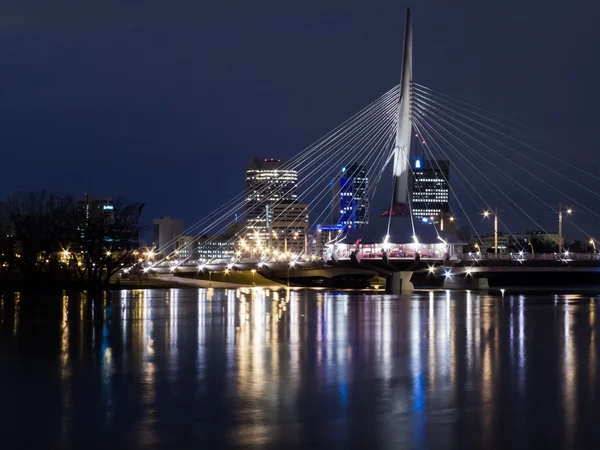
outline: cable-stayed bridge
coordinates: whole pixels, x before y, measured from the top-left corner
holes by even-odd
[[[428,282],[437,279],[486,287],[485,275],[495,272],[596,272],[600,267],[591,221],[600,217],[588,199],[600,196],[593,183],[600,180],[594,171],[595,160],[577,164],[530,141],[532,129],[520,123],[413,81],[411,12],[407,12],[400,83],[278,168],[282,173],[297,174],[283,182],[260,184],[235,196],[182,234],[197,236],[173,252],[166,252],[176,238],[123,272],[160,276],[170,274],[202,277],[213,272],[253,271],[280,280],[291,277],[297,285],[304,278],[385,275],[388,293],[412,288],[413,274],[426,275]],[[428,212],[440,207],[431,188],[417,183],[410,150],[427,159],[449,188],[453,213],[443,212],[429,218],[418,217],[411,201],[417,191]],[[535,229],[547,245],[535,252],[533,243],[514,232],[505,217],[518,218],[523,226]],[[318,225],[331,222],[332,210],[337,212],[341,197],[355,214],[339,219],[324,239]],[[335,180],[341,167],[361,167],[362,175],[353,180],[352,188]],[[583,238],[577,249],[566,247],[562,227],[567,226]],[[201,258],[202,251],[189,251],[186,247],[201,249],[231,248],[231,255]],[[492,246],[484,245],[485,239],[477,230],[483,220],[494,228]],[[549,212],[556,217],[558,233],[543,224]],[[440,165],[440,161],[451,161],[452,183]],[[315,252],[308,236],[312,234],[325,244]],[[356,210],[367,211],[365,223],[357,227]],[[511,239],[511,251],[501,251],[500,240]]]

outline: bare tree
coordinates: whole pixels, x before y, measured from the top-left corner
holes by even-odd
[[[38,192],[22,193],[8,197],[1,205],[4,232],[5,236],[3,242],[7,264],[12,268],[16,268],[25,281],[35,281],[41,273],[59,269],[57,257],[60,250],[71,239],[75,216],[75,203],[72,197],[63,197],[43,190]]]
[[[109,283],[111,279],[123,265],[133,262],[133,252],[138,248],[139,230],[139,219],[143,206],[129,203],[119,199],[113,203],[108,211],[82,211],[73,197],[67,197],[43,191],[12,195],[0,204],[0,273],[17,273],[23,283],[38,283],[43,276],[52,281],[65,281],[73,277],[93,287]]]

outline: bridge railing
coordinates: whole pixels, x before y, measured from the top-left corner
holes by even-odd
[[[496,254],[483,252],[485,253],[464,253],[459,255],[459,259],[466,260],[482,260],[523,261],[541,260],[546,261],[550,260],[563,261],[600,261],[600,253],[538,253],[534,254],[528,253],[506,253]]]

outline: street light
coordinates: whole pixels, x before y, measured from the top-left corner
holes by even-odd
[[[572,210],[571,208],[567,208],[567,209],[563,211],[562,205],[563,204],[559,203],[558,210],[558,216],[559,238],[559,253],[563,251],[564,247],[563,238],[563,232],[562,228],[563,224],[563,212],[567,214],[567,215],[571,215],[572,214]]]
[[[592,245],[594,252],[595,253],[597,252],[594,238],[590,238],[590,242],[589,240],[590,245]]]
[[[255,275],[256,271],[255,269],[251,269],[253,284],[254,287],[255,285]]]
[[[497,208],[493,211],[494,219],[494,252],[496,256],[498,253],[498,210]],[[490,214],[490,210],[487,210],[483,212],[483,214],[484,218],[488,218]]]

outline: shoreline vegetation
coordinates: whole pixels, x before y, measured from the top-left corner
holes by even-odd
[[[128,289],[158,289],[181,288],[240,288],[249,287],[278,288],[285,287],[285,285],[266,278],[257,273],[241,271],[227,274],[217,273],[212,274],[210,280],[206,277],[198,278],[171,276],[156,277],[147,275],[136,277],[121,278],[119,274],[110,282],[94,288],[87,283],[75,280],[55,279],[46,279],[34,284],[16,280],[0,282],[0,292],[60,290],[105,290],[110,291]]]
[[[130,203],[119,198],[95,199],[87,195],[83,199],[42,191],[16,193],[0,202],[0,286],[47,287],[73,285],[96,289],[110,286],[121,269],[140,262],[140,247],[139,242],[140,230],[139,221],[144,204]]]

